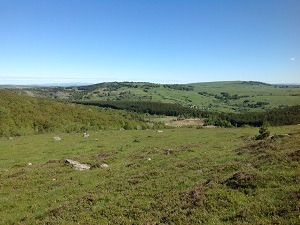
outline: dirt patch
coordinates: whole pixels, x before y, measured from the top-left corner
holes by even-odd
[[[57,223],[60,219],[69,217],[68,216],[68,213],[76,208],[79,211],[83,213],[89,212],[92,211],[92,207],[95,203],[97,199],[96,198],[94,195],[90,194],[89,195],[81,197],[82,198],[77,199],[77,201],[67,203],[56,208],[49,210],[46,217],[44,219],[51,221],[51,225],[54,221],[55,222]]]
[[[300,161],[300,150],[297,150],[293,152],[288,154],[287,157],[289,160],[294,161]]]
[[[195,206],[199,207],[203,206],[206,199],[205,190],[201,185],[190,190],[188,190],[182,193],[181,198],[181,200],[183,204],[183,208],[194,208]]]
[[[232,188],[232,189],[236,189],[243,188],[241,189],[248,188],[253,189],[257,187],[257,181],[258,181],[260,177],[258,174],[254,173],[250,173],[243,171],[239,171],[234,174],[224,182],[225,185]]]
[[[268,150],[276,150],[278,146],[271,140],[266,140],[268,141],[262,141],[249,143],[249,144],[245,146],[238,149],[237,148],[237,153],[240,154],[245,153],[243,152],[248,152],[255,155],[257,154],[264,153]]]
[[[204,122],[203,119],[196,118],[182,119],[178,119],[174,117],[175,118],[169,118],[164,121],[166,126],[178,127],[189,126],[203,126]]]

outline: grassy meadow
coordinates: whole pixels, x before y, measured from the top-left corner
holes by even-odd
[[[258,133],[258,128],[185,128],[154,130],[91,131],[89,137],[84,138],[81,133],[53,133],[0,139],[0,224],[300,224],[300,149],[300,125],[270,128],[272,139],[262,141],[252,140]],[[64,163],[67,158],[91,165],[91,170],[79,171]],[[53,140],[55,136],[61,137],[60,141]],[[108,164],[107,169],[100,166],[104,163]]]

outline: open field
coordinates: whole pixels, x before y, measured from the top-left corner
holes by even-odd
[[[0,138],[0,224],[206,224],[299,224],[300,218],[300,154],[300,125],[296,126],[271,127],[270,131],[274,138],[264,141],[255,141],[250,138],[258,134],[258,128],[219,128],[209,129],[183,128],[159,130],[101,131],[90,132],[90,136],[85,138],[80,134],[71,134],[61,133],[16,137],[12,139]],[[91,165],[91,170],[79,171],[64,163],[67,158]],[[61,141],[54,141],[53,136],[61,136]],[[107,169],[100,166],[104,163],[108,164]]]

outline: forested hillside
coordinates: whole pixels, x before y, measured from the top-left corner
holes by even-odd
[[[18,95],[14,93],[6,91],[0,91],[0,136],[11,136],[44,133],[47,132],[79,132],[94,129],[118,129],[122,128],[127,129],[139,129],[146,128],[146,124],[138,120],[138,116],[135,114],[122,111],[118,111],[110,109],[106,109],[95,107],[80,106],[73,104],[68,104],[51,100]]]

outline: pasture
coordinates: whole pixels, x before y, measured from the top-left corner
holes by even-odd
[[[0,139],[0,224],[298,224],[300,219],[300,166],[299,162],[300,126],[270,127],[272,138],[264,141],[252,140],[258,133],[258,128],[218,128],[208,129],[184,128],[156,130],[89,131],[90,136],[85,138],[80,133],[64,133],[46,134]],[[80,171],[65,163],[66,158],[90,165],[90,170]],[[58,136],[62,140],[54,140]],[[109,167],[101,167],[105,163]]]

